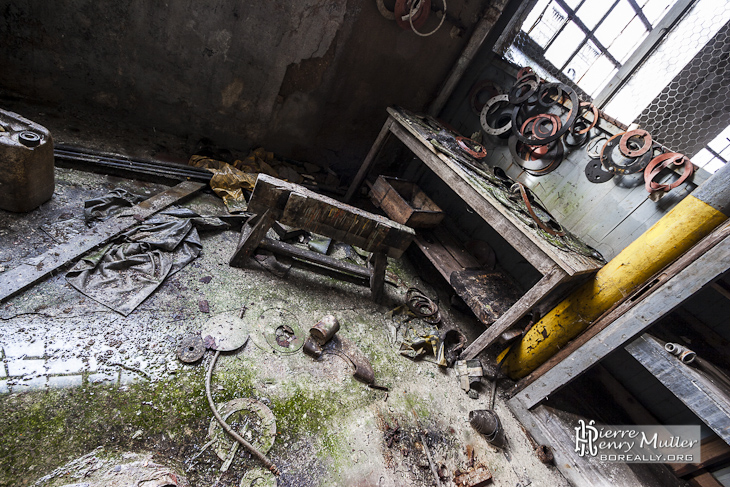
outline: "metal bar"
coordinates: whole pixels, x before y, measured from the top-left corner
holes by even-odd
[[[598,22],[594,28],[588,33],[583,41],[565,63],[561,69],[561,71],[565,69],[569,63],[573,60],[575,56],[585,44],[589,40],[594,40],[595,38],[594,34],[595,32],[601,24],[613,10],[620,0],[615,0],[614,4],[612,5],[604,15]]]
[[[588,37],[593,41],[596,46],[617,68],[621,68],[621,64],[609,53],[607,48],[602,45],[598,40],[592,33],[593,31],[586,26],[577,16],[572,19],[576,25],[583,30],[587,37]],[[554,0],[564,8],[569,8],[563,0]],[[618,2],[617,0],[609,11],[609,14],[612,9]]]
[[[640,19],[644,25],[646,29],[650,32],[654,29],[644,14],[640,6],[636,2],[635,0],[627,0],[629,4],[633,7],[637,15]]]

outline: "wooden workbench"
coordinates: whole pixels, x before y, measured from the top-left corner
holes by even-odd
[[[345,197],[348,202],[362,183],[381,148],[390,134],[394,135],[413,152],[416,156],[453,190],[537,270],[544,276],[463,352],[462,358],[467,359],[473,358],[496,341],[500,334],[509,329],[539,302],[560,284],[578,276],[596,272],[603,264],[602,260],[572,251],[562,250],[545,239],[542,234],[524,222],[489,192],[482,178],[455,159],[437,150],[414,125],[406,113],[393,108],[388,108],[389,115],[374,144],[362,164]]]

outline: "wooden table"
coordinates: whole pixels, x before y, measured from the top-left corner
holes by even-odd
[[[407,117],[396,109],[388,108],[388,117],[375,142],[362,164],[345,197],[348,202],[361,185],[377,155],[390,134],[394,135],[414,153],[437,176],[447,184],[478,214],[535,268],[544,276],[463,352],[461,359],[471,359],[495,342],[500,335],[511,327],[560,284],[578,276],[596,272],[604,264],[601,260],[574,252],[561,250],[543,238],[541,234],[523,222],[485,189],[477,175],[450,157],[436,150],[428,140],[412,126]]]

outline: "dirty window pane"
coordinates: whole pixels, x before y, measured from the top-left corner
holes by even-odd
[[[538,0],[538,1],[526,18],[521,27],[522,31],[530,33],[533,26],[544,12],[547,13],[546,8],[553,0]]]
[[[653,28],[661,20],[671,7],[675,4],[677,0],[645,0],[641,6],[643,12],[652,26]]]
[[[730,151],[730,141],[727,139],[730,139],[730,126],[717,136],[717,137],[707,144],[710,148],[727,160],[728,151]]]
[[[577,82],[581,79],[588,69],[594,64],[601,54],[600,50],[595,45],[592,41],[588,41],[579,51],[573,59],[569,63],[563,71],[572,81]]]
[[[691,159],[693,163],[699,167],[703,167],[707,165],[714,157],[708,150],[703,148],[693,157]]]
[[[587,28],[592,29],[596,26],[598,22],[605,14],[614,3],[614,0],[586,0],[577,12],[578,17],[583,21]]]
[[[547,8],[541,19],[535,27],[531,31],[529,35],[537,44],[544,48],[554,36],[567,19],[567,13],[555,3],[551,3]]]
[[[571,55],[575,52],[579,45],[585,38],[583,31],[572,21],[566,25],[565,29],[561,32],[547,51],[546,50],[545,56],[548,61],[552,62],[554,66],[561,68]]]
[[[639,17],[635,16],[631,22],[608,48],[609,52],[621,63],[624,63],[634,51],[639,44],[649,34],[645,28],[643,23]]]
[[[625,0],[621,0],[607,17],[596,30],[595,35],[599,42],[605,46],[609,46],[629,23],[636,14],[632,6]]]
[[[596,96],[600,91],[610,80],[616,72],[617,70],[613,64],[605,55],[601,55],[588,70],[586,74],[578,81],[578,85],[592,97]]]
[[[577,6],[581,3],[581,0],[565,0],[565,4],[569,6],[571,9],[575,10]]]

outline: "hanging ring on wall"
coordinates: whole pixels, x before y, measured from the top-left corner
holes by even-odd
[[[652,137],[646,130],[640,129],[629,131],[624,133],[621,138],[619,144],[619,149],[622,154],[628,157],[637,157],[642,155],[649,151],[652,146]],[[633,138],[643,138],[644,144],[638,149],[631,150],[628,146],[629,141]]]
[[[580,102],[580,113],[577,118],[576,121],[571,128],[571,132],[575,135],[581,135],[588,132],[595,127],[597,123],[599,118],[599,114],[598,109],[593,103],[589,102]],[[578,131],[574,130],[579,120],[585,120],[583,116],[587,110],[582,110],[585,108],[590,109],[593,114],[593,120],[589,125],[584,123],[585,127]]]
[[[670,152],[662,154],[654,158],[647,166],[644,171],[645,189],[650,193],[658,191],[663,191],[667,192],[685,182],[694,172],[694,166],[690,159],[682,154]],[[661,184],[653,182],[653,179],[665,168],[672,164],[678,166],[683,165],[684,169],[682,174],[677,180],[670,184]]]
[[[540,145],[552,142],[560,138],[573,124],[579,112],[579,100],[577,94],[568,86],[561,83],[557,83],[560,87],[564,94],[568,94],[571,101],[571,108],[568,114],[566,122],[558,129],[556,133],[544,139],[530,138],[523,136],[517,129],[518,125],[517,118],[520,112],[520,106],[516,106],[513,110],[512,115],[512,131],[519,141],[529,145]]]
[[[601,150],[600,159],[604,167],[608,170],[617,174],[627,175],[636,173],[643,170],[649,163],[652,157],[652,151],[647,152],[640,156],[632,159],[629,164],[623,165],[617,164],[613,159],[613,150],[618,144],[624,133],[620,133],[610,137]]]
[[[586,153],[590,159],[600,159],[601,149],[605,143],[609,139],[608,135],[602,133],[594,138],[590,140],[586,148]]]
[[[422,24],[416,27],[413,22],[412,17],[409,18],[409,21],[412,31],[419,36],[423,37],[427,37],[433,34],[439,30],[443,23],[446,17],[447,5],[446,0],[442,0],[444,8],[441,17],[439,24],[431,31],[427,33],[422,33],[417,30],[417,27],[420,28]],[[430,13],[430,0],[426,0],[429,2],[429,12],[426,14]],[[413,8],[411,6],[411,11]]]
[[[584,145],[590,140],[590,129],[584,132],[582,129],[589,127],[589,123],[584,119],[579,119],[574,124],[572,128],[563,135],[563,141],[567,147],[576,148],[582,147]],[[581,131],[574,131],[575,127],[580,127]]]
[[[431,0],[396,0],[394,11],[395,20],[401,29],[406,30],[411,30],[413,25],[418,28],[425,24],[430,14],[431,6]]]
[[[526,100],[535,93],[538,91],[538,82],[534,80],[526,80],[515,84],[509,92],[509,102],[515,105],[519,104]]]
[[[395,20],[395,16],[394,11],[392,11],[388,10],[384,3],[384,0],[376,0],[376,4],[381,15],[388,20]]]
[[[563,99],[564,95],[559,83],[546,83],[541,86],[538,92],[537,101],[539,105],[545,108],[548,108],[554,105]],[[555,97],[552,96],[554,92]],[[547,101],[545,98],[547,94]]]
[[[484,79],[474,84],[470,91],[469,96],[471,108],[476,114],[480,115],[482,110],[487,103],[479,103],[479,96],[484,92],[490,95],[488,101],[497,96],[501,95],[501,90],[496,86],[494,82],[488,79]]]
[[[480,124],[485,133],[496,136],[501,135],[507,132],[511,129],[512,125],[511,119],[503,126],[494,128],[489,123],[489,116],[497,112],[498,108],[491,109],[496,105],[500,104],[505,106],[509,105],[509,101],[507,93],[493,97],[487,101],[481,111],[480,118]]]
[[[556,169],[562,161],[564,156],[564,149],[561,140],[542,146],[530,146],[523,144],[517,140],[516,136],[512,135],[509,139],[508,146],[514,162],[529,174],[537,177],[546,175]],[[522,156],[523,152],[526,152],[526,156]]]
[[[544,113],[533,116],[527,119],[520,128],[520,133],[526,138],[530,132],[536,140],[542,141],[554,135],[561,127],[561,120],[557,115],[549,113]],[[549,125],[549,130],[545,127]]]
[[[529,200],[527,193],[523,184],[518,182],[514,184],[519,185],[519,188],[523,201],[525,204],[528,212],[540,229],[553,236],[562,237],[566,234],[558,222],[551,217],[550,222],[554,222],[559,228],[559,230],[554,230],[547,225],[537,216]]]

